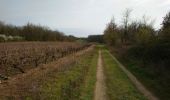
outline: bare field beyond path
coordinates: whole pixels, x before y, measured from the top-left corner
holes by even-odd
[[[35,94],[33,93],[40,90],[37,90],[41,83],[37,82],[37,80],[41,80],[43,81],[47,74],[52,72],[54,71],[58,72],[63,71],[70,68],[67,67],[71,66],[78,61],[81,56],[87,53],[93,49],[95,47],[91,46],[85,49],[79,50],[81,51],[74,52],[74,54],[68,54],[67,56],[63,56],[62,58],[55,60],[54,60],[51,62],[50,63],[41,65],[21,74],[16,75],[11,77],[7,80],[3,80],[1,84],[0,85],[0,90],[4,92],[0,92],[0,97],[14,98],[12,99],[16,100],[21,100],[25,98],[25,96],[29,96],[31,94]],[[4,99],[2,100],[7,100],[5,99]]]

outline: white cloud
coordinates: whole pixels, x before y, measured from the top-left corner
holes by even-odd
[[[14,0],[0,0],[0,10],[1,14],[0,19],[6,22],[18,25],[22,25],[28,22],[29,21],[35,23],[37,23],[51,27],[53,29],[60,29],[71,34],[76,33],[76,35],[79,33],[83,33],[85,35],[94,33],[95,34],[102,33],[106,25],[110,20],[113,16],[114,16],[117,23],[121,25],[121,20],[123,11],[127,8],[131,8],[133,9],[132,14],[132,18],[140,18],[145,14],[146,16],[150,16],[152,19],[156,19],[156,23],[155,28],[159,28],[162,21],[162,17],[170,10],[170,0]],[[66,31],[63,29],[71,29],[71,31]]]
[[[162,7],[166,6],[170,6],[170,1],[168,0],[164,0],[166,1],[161,1],[163,2],[159,5]]]

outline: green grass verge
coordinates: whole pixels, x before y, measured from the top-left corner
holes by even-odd
[[[93,50],[92,52],[88,53],[77,59],[78,60],[77,63],[71,64],[73,65],[69,65],[68,64],[69,68],[63,71],[59,72],[54,71],[45,76],[45,79],[44,77],[40,87],[40,91],[32,96],[26,98],[26,100],[38,99],[45,100],[92,100],[93,98],[93,92],[95,87],[96,77],[96,70],[98,53],[97,50]]]
[[[98,55],[98,50],[96,50],[96,51],[90,65],[89,70],[87,74],[86,79],[83,85],[82,86],[82,91],[80,99],[83,100],[93,100],[95,86],[96,80],[96,71],[97,67]]]
[[[134,56],[127,53],[130,53],[126,51],[126,54],[122,55],[121,56],[121,51],[119,52],[116,47],[114,48],[113,48],[112,52],[121,63],[123,63],[123,64],[142,84],[156,96],[162,100],[170,100],[170,74],[169,76],[170,70],[168,68],[167,69],[163,63],[161,64],[163,65],[156,65],[157,62],[153,63],[148,62],[144,64],[144,62],[140,59],[138,57],[134,57]]]
[[[154,71],[155,69],[155,67],[149,65],[149,64],[144,67],[140,67],[142,66],[140,62],[140,61],[136,60],[138,59],[134,59],[128,58],[130,59],[126,60],[119,58],[124,65],[126,65],[126,68],[134,74],[137,78],[142,83],[152,92],[162,100],[170,100],[170,80],[169,73],[170,72],[166,71],[161,72],[161,70],[156,72]]]
[[[118,66],[118,65],[112,58],[107,51],[108,50],[103,50],[102,53],[103,62],[104,66],[104,71],[106,79],[107,93],[109,99],[112,100],[146,100],[146,99],[136,88],[131,82],[127,76]]]

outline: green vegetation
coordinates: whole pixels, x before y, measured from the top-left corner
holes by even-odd
[[[122,20],[123,24],[121,25],[117,25],[112,18],[111,22],[107,25],[107,26],[104,32],[104,38],[105,42],[110,48],[111,51],[140,81],[151,91],[159,98],[162,100],[166,100],[170,98],[170,94],[169,96],[170,90],[170,75],[169,77],[170,69],[170,17],[170,12],[168,12],[166,16],[164,18],[162,23],[162,27],[158,30],[155,30],[153,26],[154,26],[153,20],[148,20],[147,16],[143,16],[142,20],[133,21],[130,21],[130,14],[132,10],[128,9],[127,9],[123,15]]]
[[[76,63],[68,65],[68,68],[63,71],[59,72],[54,71],[49,73],[43,80],[44,80],[41,86],[40,91],[32,96],[30,96],[31,98],[29,99],[32,99],[32,97],[37,97],[40,99],[60,100],[92,100],[93,96],[93,91],[95,87],[96,77],[96,72],[97,60],[98,54],[96,50],[94,50],[94,51],[87,54],[82,57],[80,57],[78,61]]]
[[[120,57],[119,60],[126,66],[128,70],[132,72],[143,84],[157,96],[163,100],[168,100],[170,97],[169,92],[170,94],[170,88],[169,84],[170,78],[169,73],[170,73],[169,69],[164,69],[158,68],[154,69],[154,66],[150,64],[151,65],[147,64],[144,66],[141,64],[144,62],[142,62],[137,59],[127,58],[128,57],[124,58]],[[118,59],[118,56],[117,57]]]
[[[146,100],[144,96],[141,94],[139,92],[131,82],[125,73],[119,68],[117,64],[112,58],[107,51],[108,50],[103,50],[102,53],[104,67],[104,71],[106,79],[107,92],[107,96],[108,95],[110,100]]]
[[[96,74],[97,66],[98,54],[98,50],[96,50],[96,51],[90,65],[89,70],[85,79],[86,79],[84,84],[82,86],[82,91],[80,99],[83,100],[92,100],[94,95],[95,86],[96,80]]]
[[[104,35],[89,35],[87,39],[88,42],[93,42],[100,43],[104,43],[103,36]]]
[[[1,35],[0,33],[0,42],[11,41],[20,41],[24,40],[24,38],[19,36],[11,36]]]

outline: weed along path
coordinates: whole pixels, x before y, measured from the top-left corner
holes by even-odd
[[[137,88],[140,92],[144,94],[145,97],[149,100],[160,100],[156,97],[142,85],[131,72],[128,71],[116,58],[108,51],[107,51],[109,54],[118,65],[129,78],[132,82]]]
[[[96,74],[97,78],[95,91],[95,95],[94,100],[107,100],[106,97],[106,91],[105,80],[105,76],[104,75],[102,62],[101,51],[99,50],[98,64],[97,67],[97,76]]]

